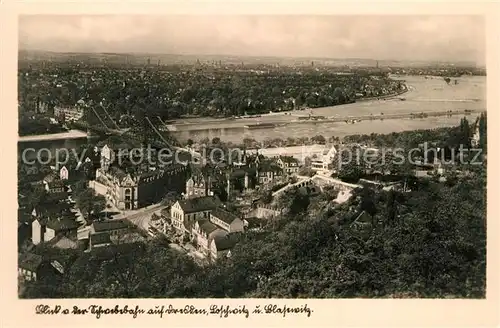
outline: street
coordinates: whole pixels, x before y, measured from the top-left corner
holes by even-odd
[[[136,211],[132,211],[115,216],[113,219],[126,219],[141,229],[148,231],[150,221],[151,217],[154,213],[160,215],[161,210],[162,210],[168,206],[157,204],[159,205],[154,205]]]

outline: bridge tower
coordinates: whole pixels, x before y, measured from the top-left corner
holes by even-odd
[[[94,132],[89,128],[87,128],[87,142],[90,144],[94,142],[95,140],[99,138],[99,135]]]

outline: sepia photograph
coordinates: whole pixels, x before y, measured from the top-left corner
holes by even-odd
[[[487,70],[485,16],[473,15],[130,15],[37,15],[18,16],[17,119],[18,298],[23,299],[228,299],[486,299]],[[312,314],[307,305],[280,309],[269,305],[262,311]]]

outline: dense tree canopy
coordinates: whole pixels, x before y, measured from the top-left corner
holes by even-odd
[[[106,208],[106,200],[104,196],[96,194],[94,189],[89,188],[75,194],[76,205],[82,213],[84,217],[88,219],[92,217],[92,216],[96,216]]]
[[[357,94],[363,97],[380,96],[401,92],[404,86],[402,82],[389,79],[385,75],[373,76],[362,73],[340,75],[334,72],[309,70],[302,71],[288,70],[276,70],[258,71],[254,70],[194,69],[183,72],[151,70],[119,70],[97,69],[92,71],[55,69],[57,70],[34,71],[26,70],[19,72],[19,90],[21,111],[35,111],[40,102],[50,107],[59,106],[75,106],[80,99],[87,105],[93,107],[99,106],[107,110],[115,122],[126,119],[130,114],[137,118],[146,113],[150,116],[159,116],[163,119],[174,119],[184,115],[213,116],[237,116],[283,110],[300,109],[307,107],[322,107],[354,102]]]
[[[462,297],[476,298],[485,296],[486,262],[485,175],[463,176],[454,184],[442,184],[430,181],[410,193],[375,191],[364,191],[344,205],[334,209],[328,206],[328,200],[322,197],[304,200],[297,194],[288,196],[295,210],[267,227],[263,232],[248,232],[243,240],[232,251],[232,257],[202,268],[197,266],[191,259],[158,242],[149,244],[121,245],[129,248],[112,248],[105,253],[80,253],[68,273],[60,278],[60,283],[49,289],[45,280],[29,285],[23,297],[293,297],[337,298],[342,297]],[[361,233],[352,222],[361,209],[373,215],[368,233]]]

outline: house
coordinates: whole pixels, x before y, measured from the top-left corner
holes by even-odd
[[[40,243],[50,241],[56,237],[56,236],[63,235],[71,239],[76,239],[77,234],[77,230],[79,225],[74,219],[69,217],[60,216],[54,219],[44,218],[36,218],[32,223],[32,242],[36,245]]]
[[[117,220],[94,221],[91,226],[90,234],[108,233],[110,235],[118,235],[128,231],[130,226],[126,220],[122,219],[115,219]]]
[[[322,154],[318,159],[312,161],[311,164],[311,170],[319,172],[323,171],[327,171],[333,169],[333,161],[338,151],[337,150],[334,145],[329,149],[325,149]]]
[[[104,247],[108,246],[112,244],[110,234],[106,232],[101,232],[103,233],[98,233],[90,234],[89,241],[89,248],[91,249],[100,247]]]
[[[262,156],[251,157],[245,158],[245,162],[239,163],[230,167],[225,170],[226,180],[226,191],[229,196],[234,188],[235,189],[242,191],[255,188],[259,185],[271,183],[279,180],[284,177],[283,170],[279,165],[270,159],[266,159]]]
[[[207,219],[201,219],[196,221],[192,229],[193,242],[196,244],[197,248],[206,254],[210,253],[210,242],[217,236],[224,236],[228,233],[221,229]]]
[[[171,225],[172,223],[171,217],[170,208],[163,208],[160,213],[160,217],[163,221],[165,223],[164,226],[164,232],[166,232],[167,224]]]
[[[46,191],[50,194],[64,193],[66,190],[65,185],[63,181],[58,178],[60,177],[53,172],[50,172],[43,180],[43,185]]]
[[[281,156],[291,156],[297,159],[303,163],[306,157],[320,156],[324,153],[325,145],[313,144],[315,145],[306,145],[283,147],[256,149],[248,149],[247,152],[249,155],[253,155],[257,154],[258,157],[264,156],[270,158]]]
[[[171,208],[171,216],[172,224],[180,233],[181,231],[190,233],[192,227],[197,220],[202,219],[208,219],[210,212],[221,205],[220,200],[215,196],[206,196],[202,197],[182,200],[177,201]]]
[[[283,170],[276,164],[269,160],[262,160],[257,166],[257,175],[258,183],[261,184],[273,183],[279,180],[283,177]]]
[[[254,208],[253,208],[244,215],[245,219],[255,217],[261,219],[269,219],[277,217],[279,217],[283,212],[285,210],[279,207],[268,204],[264,204],[260,202],[257,202]]]
[[[244,224],[243,220],[238,217],[234,214],[221,208],[215,208],[210,214],[210,222],[211,222],[229,233],[242,232],[244,231]]]
[[[278,166],[283,170],[283,172],[289,175],[295,174],[298,172],[299,168],[299,161],[293,157],[291,156],[279,156],[278,160],[277,161]]]
[[[54,110],[54,116],[61,121],[77,121],[83,117],[84,113],[82,106],[77,106],[75,107],[55,107]]]
[[[186,191],[185,198],[191,198],[204,197],[209,195],[213,195],[211,191],[211,182],[210,177],[206,180],[204,176],[199,174],[193,176],[187,180],[186,185]]]
[[[39,255],[31,253],[26,253],[18,256],[18,275],[23,277],[27,281],[35,281],[40,278],[40,276],[42,269],[43,258]]]
[[[63,235],[58,235],[54,238],[52,239],[47,243],[52,247],[62,249],[75,249],[78,247],[77,242]]]
[[[69,172],[67,168],[65,167],[67,166],[63,166],[60,170],[59,175],[59,179],[62,180],[68,180],[69,176]]]
[[[115,155],[112,149],[106,144],[101,150],[100,167],[96,171],[96,180],[107,187],[107,196],[119,210],[131,210],[141,208],[162,201],[165,195],[169,192],[184,193],[186,186],[186,178],[188,171],[188,167],[180,164],[175,164],[164,167],[154,167],[150,166],[138,168],[133,172],[127,172],[123,167],[116,165]],[[125,156],[128,152],[120,151],[118,156]]]
[[[210,256],[213,261],[219,258],[226,257],[231,257],[231,249],[237,244],[238,240],[236,236],[231,234],[228,234],[224,236],[218,236],[214,238],[210,244]]]
[[[231,168],[226,176],[226,181],[227,187],[226,192],[230,195],[230,191],[234,189],[238,190],[238,189],[242,191],[255,188],[258,182],[257,175],[257,171],[256,167],[246,166],[241,166],[236,169]]]
[[[246,217],[244,220],[244,226],[245,230],[248,230],[253,231],[251,230],[257,231],[261,230],[265,225],[267,220],[255,217]]]

